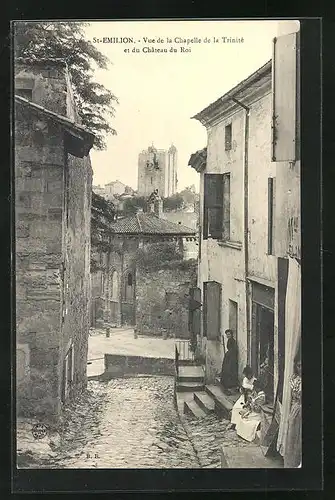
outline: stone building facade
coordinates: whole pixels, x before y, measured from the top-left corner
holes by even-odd
[[[168,150],[158,149],[151,145],[147,150],[143,150],[139,155],[138,160],[138,196],[149,196],[154,190],[158,189],[158,192],[161,197],[168,197],[174,195],[177,190],[177,185],[178,181],[177,176],[177,149],[172,144]]]
[[[261,366],[266,366],[268,377],[267,393],[269,402],[281,397],[285,370],[285,346],[289,334],[287,304],[285,297],[289,295],[287,272],[289,258],[300,259],[300,162],[296,147],[299,142],[299,124],[296,104],[299,98],[296,73],[297,69],[297,39],[292,35],[292,40],[278,40],[276,57],[194,117],[206,127],[208,135],[207,148],[192,155],[189,164],[200,173],[200,216],[201,238],[199,246],[198,289],[202,299],[202,318],[198,340],[205,359],[206,380],[213,383],[220,372],[225,349],[224,330],[231,328],[238,343],[239,376],[247,363],[251,365],[256,375],[260,374]],[[298,311],[300,296],[292,307]],[[274,77],[277,85],[271,85]],[[273,112],[276,106],[276,120]]]
[[[196,260],[190,260],[183,248],[187,240],[195,240],[197,236],[194,230],[181,225],[172,223],[161,218],[162,202],[156,204],[156,213],[139,213],[119,220],[111,226],[111,234],[108,238],[109,251],[95,252],[95,259],[100,262],[101,269],[92,274],[91,280],[94,285],[94,293],[92,297],[92,304],[99,312],[95,314],[95,326],[107,324],[114,326],[126,325],[134,328],[140,333],[179,336],[188,336],[188,306],[185,297],[190,287],[194,286],[196,270]],[[143,264],[147,254],[152,255],[162,243],[168,245],[168,251],[175,247],[178,252],[178,262],[174,262],[169,266],[165,265],[163,252],[161,266],[151,268]]]
[[[65,63],[57,60],[41,61],[33,63],[17,59],[15,66],[15,237],[16,314],[17,404],[18,415],[43,416],[57,419],[61,410],[61,404],[86,386],[87,351],[89,316],[90,231],[92,176],[89,152],[93,144],[94,136],[80,125],[74,102],[68,69]]]

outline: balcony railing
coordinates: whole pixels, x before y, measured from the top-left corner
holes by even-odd
[[[195,360],[195,356],[192,350],[191,351],[190,341],[188,340],[176,340],[175,344],[176,350],[178,353],[178,360],[181,361],[193,361]]]

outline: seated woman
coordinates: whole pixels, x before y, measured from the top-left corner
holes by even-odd
[[[239,399],[235,403],[232,409],[231,418],[231,423],[230,427],[236,426],[239,421],[241,417],[240,413],[248,402],[249,395],[252,393],[254,385],[255,379],[253,372],[250,366],[246,366],[243,371],[244,379],[243,377],[242,385],[240,389],[241,395]]]
[[[265,403],[265,393],[260,383],[255,379],[253,390],[249,397],[248,403],[246,404],[244,409],[241,412],[241,417],[238,421],[236,425],[236,431],[239,436],[248,441],[251,442],[255,439],[257,430],[261,422],[261,408]]]

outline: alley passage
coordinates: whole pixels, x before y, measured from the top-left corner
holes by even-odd
[[[65,417],[63,438],[57,455],[41,467],[64,468],[199,468],[200,466],[191,444],[181,424],[173,404],[173,378],[164,376],[151,377],[140,376],[132,378],[115,379],[107,382],[90,381],[88,385],[88,391],[73,407],[69,408]]]

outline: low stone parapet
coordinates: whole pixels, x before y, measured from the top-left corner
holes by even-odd
[[[174,376],[175,374],[175,370],[174,359],[149,357],[124,355],[105,354],[105,371],[103,375],[104,378],[110,378],[133,374],[169,375]]]

